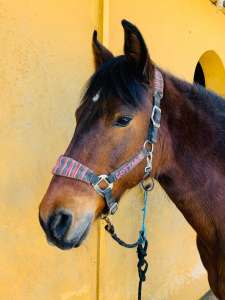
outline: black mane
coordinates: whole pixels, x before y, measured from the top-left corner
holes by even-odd
[[[83,96],[81,100],[81,104],[76,113],[78,121],[82,115],[82,123],[85,122],[86,126],[103,114],[110,114],[111,110],[110,109],[112,105],[111,100],[116,98],[120,100],[122,104],[138,108],[141,104],[144,98],[143,95],[147,89],[147,85],[143,83],[142,78],[138,76],[134,66],[124,54],[113,58],[101,66],[93,75],[88,82]],[[93,99],[99,92],[99,99],[94,103]]]

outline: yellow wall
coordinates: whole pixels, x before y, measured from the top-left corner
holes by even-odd
[[[93,29],[97,23],[97,1],[84,0],[80,1],[28,1],[24,0],[16,1],[5,0],[0,2],[0,95],[1,103],[0,112],[1,158],[0,162],[1,178],[0,188],[1,192],[0,208],[1,214],[0,237],[0,299],[9,300],[79,300],[87,299],[92,300],[96,298],[97,257],[97,228],[93,228],[92,234],[84,247],[70,252],[63,252],[48,245],[38,222],[38,206],[51,177],[51,170],[58,156],[66,147],[72,135],[75,124],[74,113],[75,107],[78,103],[81,88],[92,71],[92,57],[90,40]]]
[[[206,51],[215,50],[223,65],[225,61],[225,17],[209,1],[203,0],[180,1],[176,0],[160,1],[109,0],[57,1],[50,0],[32,1],[21,0],[15,1],[2,0],[0,4],[0,97],[1,101],[0,118],[1,157],[0,161],[1,179],[0,187],[1,195],[0,207],[1,215],[0,240],[0,299],[9,300],[95,300],[109,300],[136,299],[137,281],[135,251],[123,249],[114,244],[105,233],[102,224],[95,225],[88,239],[81,248],[65,252],[49,246],[38,223],[38,205],[51,177],[50,171],[58,155],[63,152],[72,135],[75,123],[74,118],[74,108],[78,105],[81,88],[93,70],[90,38],[94,28],[99,28],[103,39],[117,54],[122,51],[122,29],[119,21],[125,17],[139,26],[149,46],[151,55],[158,64],[176,74],[191,81],[198,61]],[[144,286],[144,300],[197,300],[208,288],[205,272],[200,262],[195,243],[195,234],[158,185],[151,195],[148,218],[150,245],[149,257],[151,264],[148,281]],[[139,229],[142,198],[140,191],[136,188],[126,194],[122,200],[118,214],[113,218],[121,236],[133,242]],[[218,91],[224,93],[219,89],[224,82],[219,81]]]

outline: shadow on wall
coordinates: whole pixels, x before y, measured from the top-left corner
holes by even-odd
[[[215,51],[211,50],[204,53],[199,60],[195,70],[194,78],[194,82],[198,83],[206,87],[207,88],[216,92],[224,97],[225,97],[225,68],[222,61],[219,56]]]
[[[213,295],[212,291],[208,291],[210,292],[207,292],[204,296],[199,299],[200,300],[219,300]]]

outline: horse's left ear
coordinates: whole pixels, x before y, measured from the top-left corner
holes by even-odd
[[[152,62],[151,62],[147,47],[143,38],[138,28],[126,20],[122,20],[122,25],[124,29],[124,35],[125,33],[124,40],[125,38],[124,45],[124,52],[127,57],[135,64],[138,71],[143,77],[144,80],[148,82],[150,81],[150,75],[153,68]]]
[[[96,29],[93,33],[92,43],[94,55],[94,58],[96,70],[103,64],[107,61],[113,58],[113,54],[105,47],[98,41],[97,37],[97,33]]]

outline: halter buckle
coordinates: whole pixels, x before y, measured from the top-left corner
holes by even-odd
[[[144,178],[145,178],[151,173],[152,169],[153,152],[154,148],[154,144],[153,144],[148,140],[146,140],[143,147],[147,154],[146,153],[146,158],[147,162],[144,170],[145,172]]]
[[[154,127],[159,128],[160,126],[161,113],[161,109],[158,106],[154,105],[152,110],[151,119],[152,122]]]
[[[111,191],[113,187],[113,183],[111,183],[107,180],[108,176],[104,174],[98,176],[99,180],[96,182],[98,183],[92,184],[96,192],[101,195],[104,196],[104,192],[108,189],[111,189]],[[107,186],[104,188],[102,188],[98,185],[102,182],[106,183]]]

